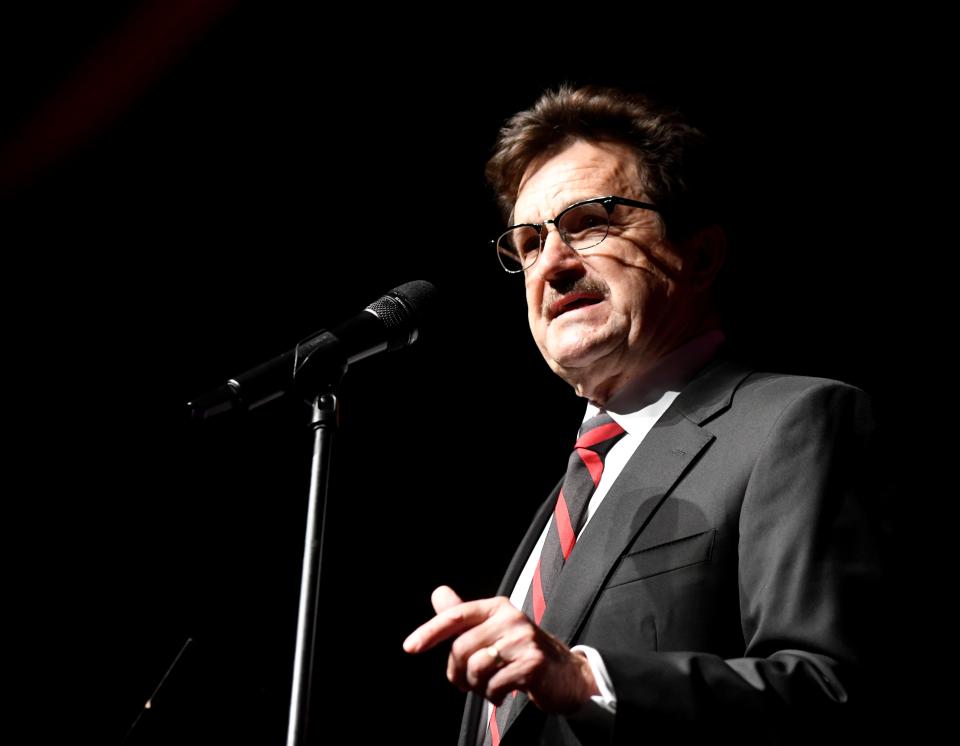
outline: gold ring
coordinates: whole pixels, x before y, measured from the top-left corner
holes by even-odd
[[[500,666],[504,663],[504,661],[496,644],[494,644],[485,648],[485,652],[494,660],[495,665]]]

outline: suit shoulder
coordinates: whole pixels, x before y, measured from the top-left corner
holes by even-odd
[[[832,397],[869,398],[868,394],[854,385],[841,381],[827,378],[766,372],[753,372],[744,378],[735,395],[735,399],[748,400],[754,404],[764,401],[787,404],[798,399],[822,396]]]
[[[730,407],[725,414],[726,424],[738,427],[748,427],[761,432],[768,431],[779,421],[796,418],[833,419],[845,413],[856,421],[869,422],[873,420],[872,403],[868,394],[856,386],[837,380],[819,377],[763,372],[753,372],[743,379],[731,398]]]

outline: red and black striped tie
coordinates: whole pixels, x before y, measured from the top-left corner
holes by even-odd
[[[554,510],[540,558],[522,609],[535,623],[540,624],[561,571],[575,544],[579,533],[586,521],[589,501],[601,479],[605,456],[626,432],[606,412],[602,412],[583,424],[568,463],[568,468]],[[511,693],[500,706],[492,709],[489,725],[484,741],[484,746],[498,746],[502,729],[505,725],[513,698]]]

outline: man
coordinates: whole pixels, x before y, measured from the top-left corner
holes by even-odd
[[[414,654],[452,639],[446,676],[469,695],[459,742],[465,746],[483,743],[675,743],[734,735],[739,742],[780,743],[815,735],[826,741],[865,700],[873,651],[870,632],[878,594],[878,545],[868,459],[873,444],[870,406],[863,392],[835,381],[758,373],[726,358],[712,290],[727,247],[712,210],[706,140],[678,114],[638,96],[608,89],[563,87],[507,122],[487,172],[511,225],[496,244],[506,270],[523,274],[531,333],[549,366],[589,403],[566,477],[541,508],[506,573],[497,598],[463,602],[451,588],[439,587],[431,599],[437,615],[408,636],[403,647]]]

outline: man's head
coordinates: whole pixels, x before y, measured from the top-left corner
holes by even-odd
[[[578,393],[602,405],[629,381],[649,371],[661,357],[695,335],[717,324],[709,291],[724,258],[725,240],[711,212],[703,135],[675,112],[655,106],[645,98],[608,89],[564,89],[544,95],[531,109],[514,116],[503,129],[486,171],[510,224],[544,224],[542,246],[534,239],[522,256],[529,322],[535,341],[552,369],[576,388]],[[649,205],[657,209],[615,203],[571,211],[577,220],[564,219],[554,226],[553,219],[576,202],[612,195]],[[590,234],[603,240],[585,249],[595,241],[581,239]]]

